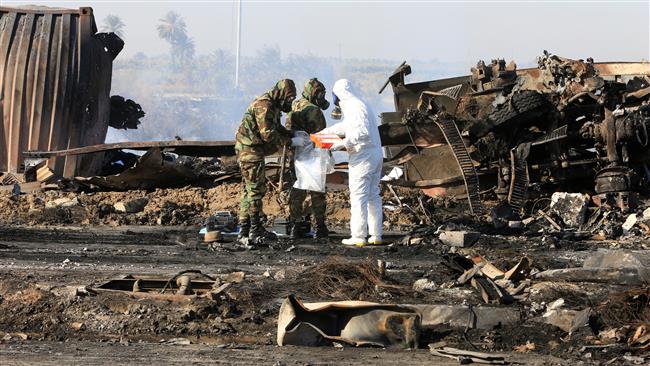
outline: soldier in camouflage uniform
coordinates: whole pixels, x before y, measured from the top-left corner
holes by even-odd
[[[306,82],[302,94],[302,98],[295,102],[292,107],[292,111],[287,115],[286,124],[286,128],[295,131],[304,131],[310,134],[318,132],[326,127],[326,121],[322,111],[329,107],[329,103],[325,98],[326,89],[324,85],[314,77]],[[326,196],[324,192],[308,191],[292,188],[289,198],[291,238],[299,238],[305,235],[302,223],[302,218],[303,204],[308,194],[311,196],[311,209],[316,222],[315,238],[324,238],[328,236],[328,230],[325,222],[326,202]]]
[[[265,156],[275,153],[283,146],[289,146],[292,142],[292,134],[280,123],[281,112],[291,112],[291,105],[296,96],[295,83],[289,79],[282,79],[270,91],[255,99],[249,106],[244,115],[240,126],[236,134],[236,142],[235,149],[237,150],[244,188],[240,202],[239,219],[241,230],[239,236],[240,241],[247,237],[249,243],[256,244],[263,238],[272,238],[272,235],[265,230],[261,221],[263,210],[262,198],[266,192]]]

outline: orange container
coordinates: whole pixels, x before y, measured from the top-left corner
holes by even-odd
[[[311,134],[310,137],[311,141],[314,143],[315,147],[327,149],[330,149],[334,143],[342,140],[338,135],[334,134]]]

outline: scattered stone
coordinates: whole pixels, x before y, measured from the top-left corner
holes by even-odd
[[[547,310],[551,311],[552,310],[558,309],[564,306],[565,300],[562,298],[560,298],[552,302],[547,305]]]
[[[409,247],[411,245],[419,245],[423,243],[424,238],[420,237],[411,237],[412,238],[409,238],[408,243]]]
[[[588,195],[578,193],[556,192],[551,196],[550,212],[560,218],[565,226],[578,228],[585,222],[588,209],[589,201]]]
[[[119,202],[114,204],[115,211],[123,213],[134,213],[141,212],[145,207],[148,204],[149,200],[146,196],[141,198],[139,198],[127,201]]]
[[[231,283],[227,282],[225,283],[224,283],[219,286],[211,291],[211,294],[216,295],[218,295],[222,293],[228,289],[231,285]]]
[[[244,280],[245,276],[245,273],[240,271],[241,272],[233,272],[227,275],[225,279],[226,282],[240,283]]]
[[[629,234],[630,230],[635,226],[638,220],[636,214],[630,214],[622,226],[624,236],[625,235]]]
[[[82,322],[74,322],[70,324],[70,328],[76,331],[80,331],[85,329],[85,324]]]
[[[642,214],[642,219],[645,221],[650,220],[650,207],[649,207],[645,209]]]
[[[59,198],[52,201],[48,201],[45,205],[46,208],[55,208],[57,207],[66,208],[78,206],[80,205],[80,203],[77,197],[76,197],[72,199],[68,198]]]
[[[82,286],[75,289],[75,296],[79,296],[80,297],[84,296],[95,295],[96,293],[96,291],[92,290],[90,287],[86,286]]]
[[[444,231],[440,234],[439,238],[444,244],[456,247],[468,247],[472,245],[477,242],[480,237],[480,233],[476,232],[464,231]]]
[[[571,333],[587,325],[592,310],[588,308],[581,311],[572,310],[555,308],[547,311],[542,317],[545,323],[553,325],[568,333]]]
[[[512,221],[508,221],[508,228],[513,229],[520,229],[524,226],[522,221],[514,221],[510,220]]]
[[[274,280],[279,281],[281,281],[285,279],[286,277],[286,271],[283,269],[279,270],[273,275]]]
[[[413,284],[413,290],[420,292],[427,291],[435,290],[437,287],[435,283],[425,278],[424,278],[416,280]]]
[[[526,344],[517,345],[513,347],[513,351],[520,353],[526,353],[532,351],[536,349],[535,343],[534,342],[526,341]]]

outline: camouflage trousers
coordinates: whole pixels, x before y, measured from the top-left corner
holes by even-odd
[[[311,210],[317,224],[325,224],[326,202],[326,194],[322,192],[309,191],[292,188],[290,194],[289,199],[290,219],[295,222],[299,222],[302,221],[303,213],[303,204],[308,194],[310,195],[311,201]]]
[[[240,223],[243,219],[247,219],[252,215],[261,215],[263,211],[263,201],[262,201],[267,189],[266,185],[265,166],[264,160],[258,161],[248,161],[244,162],[240,161],[240,168],[244,190],[242,193],[240,202],[239,213]]]

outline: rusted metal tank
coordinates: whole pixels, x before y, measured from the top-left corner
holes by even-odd
[[[69,9],[42,7],[24,7],[18,8],[0,7],[0,120],[0,172],[21,173],[25,168],[23,152],[29,150],[57,150],[104,143],[109,121],[112,62],[123,46],[123,42],[116,36],[97,32],[92,8]],[[69,177],[79,174],[91,174],[100,164],[101,154],[94,155],[57,157],[49,160],[48,165],[57,175]]]

